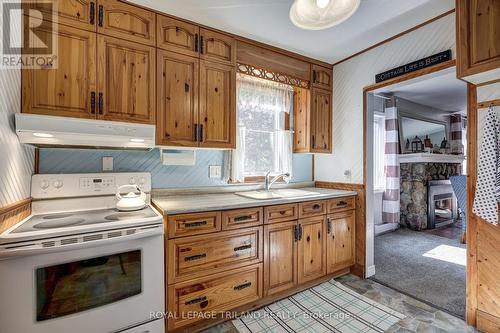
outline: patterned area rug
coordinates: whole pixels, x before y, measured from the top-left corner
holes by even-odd
[[[332,279],[319,285],[272,304],[256,311],[245,314],[232,322],[240,333],[261,333],[265,332],[280,333],[305,332],[312,333],[335,332],[383,332],[406,316],[359,294]]]

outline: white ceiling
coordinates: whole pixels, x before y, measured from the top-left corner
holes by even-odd
[[[132,2],[176,16],[256,40],[331,63],[336,62],[379,42],[454,8],[455,0],[361,0],[360,8],[350,19],[339,25],[322,31],[308,31],[297,28],[289,20],[289,10],[293,0],[129,0]]]
[[[453,112],[460,112],[467,109],[467,83],[456,78],[455,67],[443,72],[439,72],[435,75],[428,76],[424,79],[403,83],[395,87],[382,88],[376,91],[376,93],[392,94],[398,97],[420,104],[446,111]]]

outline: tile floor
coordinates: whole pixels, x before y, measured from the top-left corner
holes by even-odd
[[[369,298],[387,306],[406,315],[407,317],[391,327],[387,332],[396,333],[405,332],[425,333],[429,332],[450,333],[460,333],[477,332],[475,329],[467,325],[463,320],[444,312],[380,284],[368,279],[364,280],[352,275],[347,275],[336,280],[357,292]],[[205,330],[201,333],[239,333],[230,321]]]

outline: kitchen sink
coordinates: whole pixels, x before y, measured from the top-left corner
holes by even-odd
[[[265,190],[242,192],[235,193],[240,196],[257,200],[266,200],[284,198],[297,198],[313,196],[319,194],[316,192],[308,191],[297,189],[278,189],[274,190],[266,191]]]

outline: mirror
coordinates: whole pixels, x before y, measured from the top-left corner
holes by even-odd
[[[446,123],[438,121],[423,118],[419,118],[399,113],[399,134],[401,150],[402,154],[413,153],[412,148],[412,143],[417,136],[423,143],[427,136],[430,139],[433,146],[436,145],[440,146],[443,138],[447,138],[447,134]],[[423,145],[422,148],[419,152],[423,151]],[[408,147],[408,142],[410,143]]]

